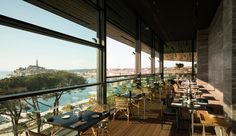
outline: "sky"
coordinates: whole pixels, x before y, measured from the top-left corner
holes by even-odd
[[[63,70],[68,69],[85,69],[96,68],[97,58],[97,49],[78,44],[57,39],[21,30],[0,25],[0,34],[1,40],[0,49],[0,71],[12,71],[20,67],[26,67],[30,65],[35,65],[37,59],[39,62],[39,66],[41,66],[50,69],[59,69]],[[0,14],[31,23],[40,26],[47,28],[73,36],[84,39],[93,42],[95,42],[91,39],[96,38],[97,33],[94,31],[72,22],[56,15],[34,6],[26,2],[18,0],[1,0],[0,9]],[[134,48],[133,48],[110,38],[107,38],[107,68],[134,68],[135,64],[134,59]],[[142,67],[150,67],[150,55],[142,52]],[[166,63],[167,66],[172,65],[171,63]]]

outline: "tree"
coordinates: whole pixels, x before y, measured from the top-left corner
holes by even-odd
[[[33,91],[45,89],[59,88],[62,87],[75,85],[79,84],[86,83],[86,79],[82,77],[76,75],[76,74],[63,71],[57,71],[53,72],[47,73],[42,73],[34,75],[28,76],[26,79],[26,87],[28,91]],[[36,112],[37,128],[38,132],[40,132],[41,121],[40,108],[38,102],[38,98],[39,97],[35,96],[30,98],[32,98],[32,106]],[[64,92],[60,92],[56,93],[49,94],[43,99],[48,99],[54,97],[55,97],[55,100],[53,106],[53,114],[56,115],[59,113],[59,108],[58,110],[59,105],[59,101],[63,93]]]
[[[75,74],[64,71],[55,71],[53,72],[45,73],[41,73],[33,75],[14,77],[7,78],[0,80],[0,92],[5,93],[3,94],[10,93],[20,92],[27,91],[35,91],[39,90],[57,88],[76,85],[80,84],[84,84],[86,83],[86,79]],[[23,104],[26,103],[32,107],[34,109],[36,118],[37,128],[37,130],[40,134],[41,120],[41,116],[39,104],[39,99],[38,101],[39,96],[34,96],[30,97],[31,101],[28,99],[24,99],[24,103],[22,100],[18,99],[16,104],[12,105],[7,102],[5,103],[1,103],[0,107],[1,105],[6,110],[1,110],[1,112],[11,116],[12,120],[14,136],[18,134],[18,127],[17,127],[21,112],[22,112]],[[54,93],[45,95],[44,94],[43,99],[49,99],[55,96],[55,100],[53,105],[54,109],[54,115],[57,115],[59,112],[58,108],[59,106],[59,101],[63,93],[64,92],[57,92],[59,93]]]
[[[13,130],[13,132],[14,136],[18,136],[19,131],[18,126],[19,128],[19,120],[21,116],[20,116],[23,110],[27,108],[26,104],[22,102],[22,101],[18,99],[19,100],[13,100],[5,101],[0,103],[0,114],[6,115],[10,117],[11,119]]]
[[[184,64],[182,63],[176,63],[176,67],[179,68],[185,67],[184,66]]]

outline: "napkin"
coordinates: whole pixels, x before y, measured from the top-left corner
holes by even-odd
[[[182,103],[171,103],[172,106],[182,106]]]
[[[84,124],[88,122],[86,121],[79,121],[71,125],[70,126],[70,127],[75,128],[76,127]]]
[[[92,114],[92,118],[98,118],[100,116],[98,114],[94,114],[93,116]]]

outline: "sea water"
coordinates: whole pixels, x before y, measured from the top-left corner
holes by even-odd
[[[97,88],[96,86],[91,86],[93,87],[88,87],[81,89],[75,89],[68,91],[63,92],[63,93],[59,101],[59,105],[62,106],[67,105],[65,104],[70,104],[81,101],[88,99],[91,94],[95,92],[96,92]],[[53,108],[53,104],[55,100],[55,97],[49,98],[50,99],[45,99],[42,97],[37,100],[41,103],[39,103],[40,112],[44,112],[49,110],[49,109]],[[88,83],[95,83],[96,81],[96,79],[94,78],[89,78],[87,79]],[[32,112],[34,109],[33,110],[31,106],[29,110],[29,112]]]
[[[81,89],[75,89],[68,91],[63,92],[63,93],[59,101],[60,106],[77,102],[85,100],[89,98],[89,97],[92,93],[96,93],[96,86],[91,86],[93,87],[88,87]],[[48,111],[49,109],[53,108],[53,104],[55,100],[55,97],[50,98],[46,99],[42,95],[38,97],[40,111],[43,112]],[[9,77],[12,72],[8,71],[0,71],[0,80],[4,78]],[[87,78],[87,82],[90,83],[96,83],[96,78]],[[34,109],[29,105],[28,105],[30,109],[29,108],[28,112],[32,112]],[[31,99],[30,101],[29,99],[28,102],[32,103]]]
[[[0,80],[4,78],[5,78],[9,77],[12,72],[10,71],[0,71]]]

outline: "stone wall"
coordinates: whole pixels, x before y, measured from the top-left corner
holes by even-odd
[[[222,31],[223,33],[222,16],[222,4],[221,4],[218,9],[212,21],[208,30],[208,82],[218,90],[224,91],[224,87],[223,80],[224,82],[223,71],[223,50],[222,52],[223,46],[223,36]]]
[[[224,83],[225,85],[223,89],[224,89],[224,110],[231,119],[233,118],[232,99],[233,101],[232,92],[232,45],[233,41],[232,36],[232,2],[235,0],[223,0],[223,50],[222,48],[223,54],[223,66],[224,66],[222,71],[224,72]]]
[[[223,93],[223,105],[225,114],[231,119],[232,123],[232,129],[231,136],[236,136],[236,0],[222,0],[222,2],[217,10],[213,19],[208,29],[208,33],[204,30],[199,30],[197,36],[197,43],[198,59],[199,57],[198,64],[198,78],[203,81],[207,82],[217,92]],[[206,60],[200,60],[204,58]],[[208,72],[207,76],[205,73]],[[208,46],[208,48],[205,47]]]
[[[208,30],[199,30],[197,33],[197,42],[196,40],[197,44],[197,78],[205,82],[208,82]]]
[[[231,26],[233,27],[232,32],[232,42],[233,40],[232,45],[232,99],[233,97],[232,104],[233,114],[234,128],[235,128],[233,133],[236,135],[236,1],[234,0],[233,0],[231,6],[232,4],[232,10],[233,8],[231,15],[232,13],[232,19]]]

